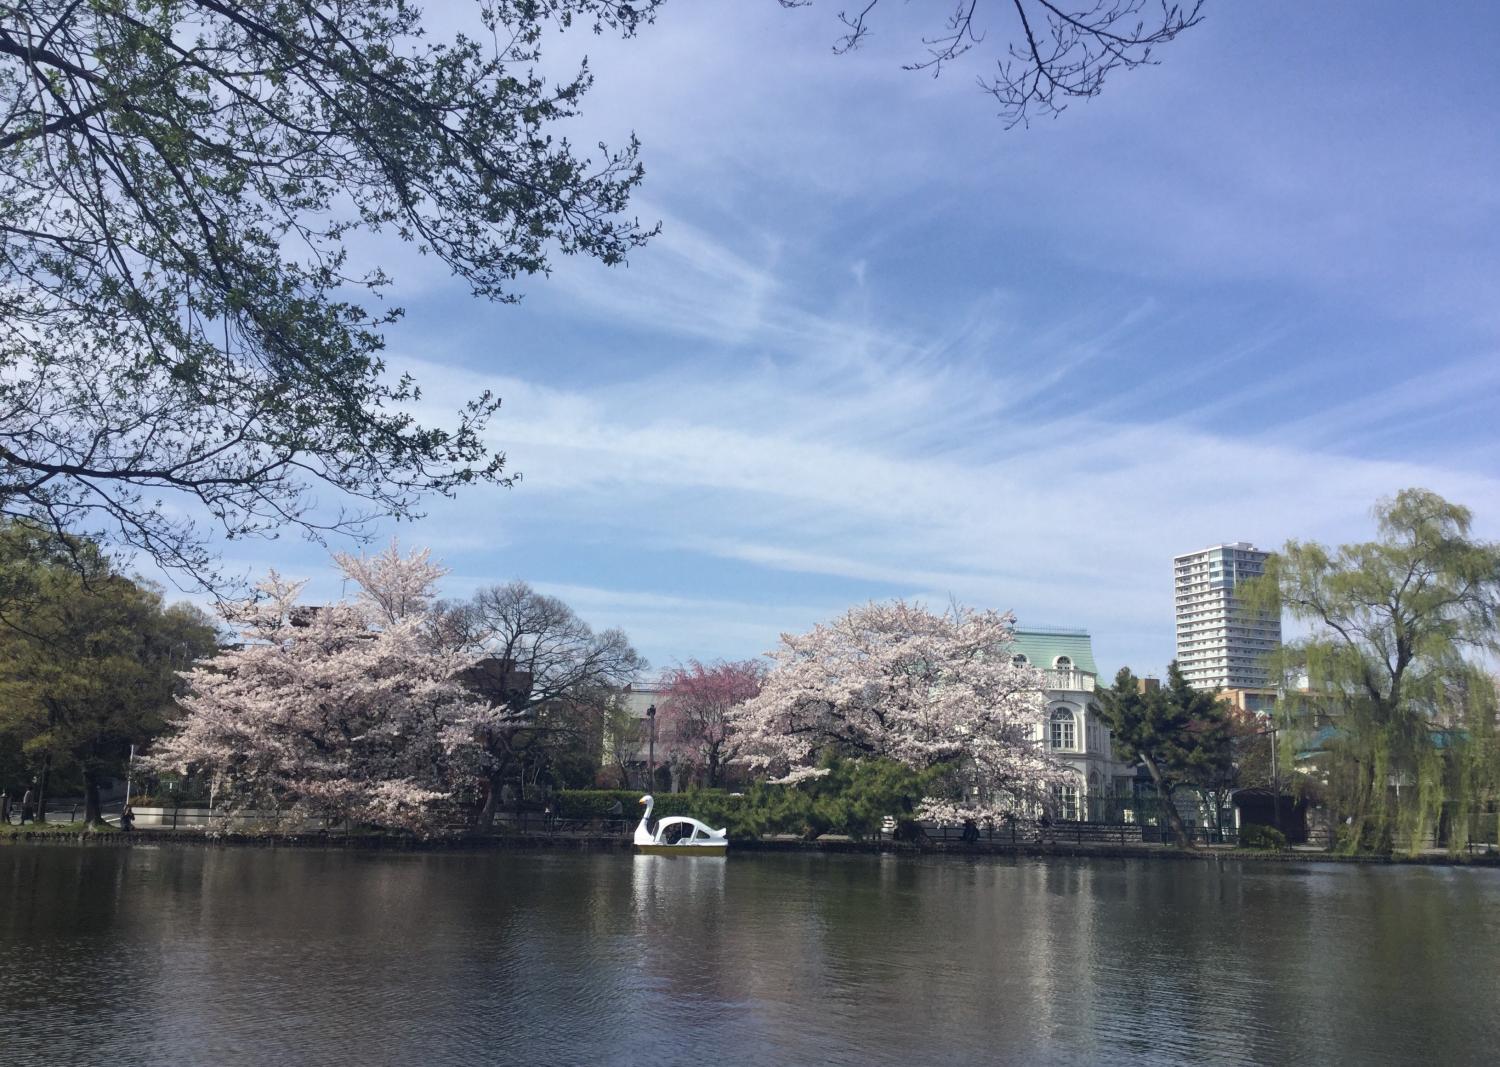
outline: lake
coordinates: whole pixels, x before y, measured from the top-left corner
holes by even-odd
[[[1500,1038],[1500,870],[1325,865],[741,853],[722,860],[598,853],[401,854],[303,850],[17,845],[0,848],[0,1062],[7,1064],[535,1064],[1320,1063],[1494,1063]]]

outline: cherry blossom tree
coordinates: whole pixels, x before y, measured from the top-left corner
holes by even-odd
[[[429,832],[477,773],[479,753],[473,726],[492,710],[457,679],[473,656],[434,639],[432,616],[435,581],[445,573],[424,550],[402,556],[395,543],[374,557],[335,555],[340,570],[358,588],[357,598],[310,608],[298,602],[305,583],[288,581],[272,571],[249,600],[225,608],[226,619],[241,632],[244,643],[186,672],[187,692],[179,701],[186,714],[152,752],[150,762],[157,770],[192,771],[211,777],[223,808],[273,811],[290,820],[313,817]]]
[[[1040,671],[1011,661],[1012,615],[955,608],[937,615],[920,605],[898,601],[859,606],[803,635],[782,634],[781,646],[770,654],[775,664],[758,696],[732,709],[728,719],[752,764],[793,782],[822,773],[815,767],[822,755],[891,759],[916,769],[950,765],[945,787],[925,799],[917,815],[929,819],[990,818],[1033,810],[1065,772],[1043,747],[1044,684]]]
[[[664,744],[666,760],[673,769],[675,777],[701,774],[710,789],[721,785],[725,768],[738,754],[740,745],[731,728],[731,713],[735,707],[759,694],[768,670],[760,660],[715,663],[706,667],[695,659],[667,673],[664,680],[668,693],[661,703],[657,720],[659,744]]]

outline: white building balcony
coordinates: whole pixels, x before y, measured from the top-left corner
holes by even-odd
[[[1073,669],[1048,669],[1043,671],[1045,678],[1045,688],[1050,691],[1095,692],[1095,676],[1091,673]]]

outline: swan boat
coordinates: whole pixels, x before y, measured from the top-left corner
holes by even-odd
[[[727,828],[713,829],[699,820],[683,816],[671,816],[660,819],[654,832],[648,827],[654,804],[654,798],[648,794],[639,801],[646,806],[642,818],[634,833],[635,852],[643,854],[660,855],[723,856],[727,854]]]

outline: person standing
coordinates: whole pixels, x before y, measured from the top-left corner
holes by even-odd
[[[9,825],[11,812],[11,802],[8,790],[0,791],[0,825]]]
[[[32,810],[33,796],[32,790],[28,787],[23,796],[21,804],[21,812],[20,825],[24,826],[27,821],[33,814]]]
[[[122,831],[129,832],[133,829],[133,825],[135,817],[131,806],[127,804],[123,807],[120,819],[120,826]]]

